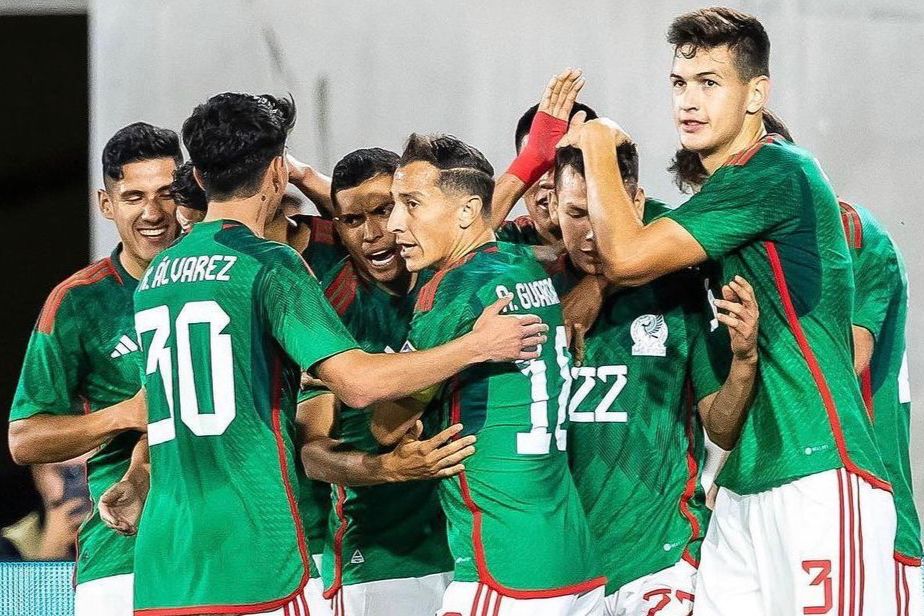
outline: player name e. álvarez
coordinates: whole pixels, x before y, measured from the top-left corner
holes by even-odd
[[[155,266],[147,269],[139,286],[140,291],[156,288],[171,283],[210,281],[230,281],[229,272],[237,260],[237,256],[214,255],[206,256],[190,256],[173,259],[166,257]]]

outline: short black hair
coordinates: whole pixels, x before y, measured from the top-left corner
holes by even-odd
[[[283,154],[287,136],[296,121],[296,106],[292,97],[278,98],[267,94],[257,95],[227,92],[214,96],[196,107],[182,127],[183,140],[192,161],[199,173],[209,200],[219,201],[253,196],[272,159]]]
[[[695,187],[700,186],[708,179],[708,174],[700,159],[699,155],[695,152],[681,148],[676,151],[675,155],[667,169],[673,176],[675,184],[681,192],[687,193],[692,191]],[[786,125],[778,115],[765,107],[762,111],[763,124],[767,133],[777,134],[792,143],[796,143],[791,133]]]
[[[119,129],[109,140],[102,151],[102,166],[104,181],[109,182],[123,179],[123,166],[128,163],[161,158],[172,158],[178,166],[184,162],[178,136],[173,130],[157,127],[144,122],[136,122]]]
[[[330,194],[333,205],[339,207],[336,194],[340,191],[353,188],[374,177],[385,174],[393,175],[399,164],[401,158],[397,153],[380,148],[363,148],[349,153],[336,163],[332,173]]]
[[[739,75],[744,82],[761,75],[769,76],[770,40],[763,26],[757,18],[742,12],[726,7],[709,7],[678,16],[672,23],[667,34],[668,42],[674,46],[675,53],[691,59],[700,48],[708,49],[727,45],[733,54]]]
[[[424,135],[413,133],[407,141],[398,166],[403,166],[418,161],[428,162],[440,170],[439,186],[443,189],[465,192],[480,197],[482,201],[482,215],[489,217],[495,182],[493,178],[494,169],[481,152],[454,136],[446,134]]]
[[[539,104],[537,103],[525,111],[518,121],[515,132],[515,150],[519,153],[523,140],[528,134],[532,123],[538,111]],[[579,102],[575,102],[569,117],[570,120],[578,112],[583,110],[586,114],[586,120],[598,119],[598,115],[591,107]]]
[[[625,187],[633,198],[639,185],[639,153],[637,147],[634,143],[627,141],[617,147],[616,152],[617,163]],[[555,170],[555,182],[557,188],[559,180],[564,169],[570,167],[584,178],[585,171],[582,151],[574,146],[561,147],[556,151]]]
[[[177,204],[197,210],[202,211],[207,211],[207,200],[205,192],[195,179],[193,162],[189,161],[184,163],[174,171],[173,180],[171,184],[171,193],[174,200]]]

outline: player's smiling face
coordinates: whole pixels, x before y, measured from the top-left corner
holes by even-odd
[[[125,257],[135,262],[143,270],[151,260],[177,237],[179,226],[175,215],[176,205],[171,194],[170,188],[176,164],[172,158],[159,158],[128,163],[122,166],[122,179],[109,182],[106,190],[99,191],[99,205],[104,216],[115,222],[122,243]]]
[[[462,202],[458,196],[443,191],[439,184],[440,174],[439,169],[427,162],[415,161],[396,169],[392,185],[392,195],[394,199],[394,207],[388,222],[388,230],[394,233],[402,256],[406,261],[408,270],[414,272],[433,266],[440,267],[449,259],[462,231],[458,220]]]
[[[680,48],[675,54],[670,76],[673,100],[673,115],[682,146],[686,149],[705,155],[728,146],[741,133],[748,110],[752,84],[742,80],[735,64],[733,54],[726,45],[710,48],[700,48],[692,55],[689,46]]]
[[[588,214],[586,183],[584,177],[569,166],[562,169],[561,177],[557,179],[556,192],[552,210],[553,218],[557,220],[561,229],[564,245],[573,264],[576,268],[588,274],[597,274],[602,270]]]
[[[392,282],[408,271],[405,262],[399,253],[395,235],[387,230],[387,223],[394,206],[391,190],[392,175],[383,174],[371,178],[354,187],[337,192],[337,215],[335,223],[339,237],[355,262],[373,279],[382,283]]]

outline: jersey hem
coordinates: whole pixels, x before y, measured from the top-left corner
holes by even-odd
[[[776,247],[772,241],[765,241],[764,244],[775,282],[790,330],[793,335],[820,394],[828,419],[829,424],[841,462],[846,470],[862,478],[874,487],[892,492],[891,484],[853,462],[848,453],[845,439],[836,406],[825,377],[803,331],[789,293],[788,287]]]
[[[323,598],[328,599],[332,599],[343,586],[342,579],[342,557],[343,559],[342,546],[343,538],[347,530],[349,523],[344,513],[344,506],[346,499],[346,495],[344,487],[340,485],[336,485],[338,497],[334,510],[339,521],[339,525],[337,531],[334,536],[332,550],[334,554],[334,579],[329,587],[324,590],[322,594]]]
[[[922,559],[919,557],[914,557],[906,555],[897,551],[894,551],[893,556],[894,560],[906,566],[913,567],[921,567],[922,563]]]

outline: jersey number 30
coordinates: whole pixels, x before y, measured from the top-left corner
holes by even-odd
[[[222,332],[231,319],[216,302],[209,300],[185,303],[175,321],[176,359],[179,411],[181,420],[194,435],[201,436],[222,435],[236,415],[234,388],[231,336]],[[146,376],[158,372],[164,388],[169,416],[149,424],[148,429],[149,445],[154,445],[172,440],[176,435],[173,382],[174,365],[171,350],[167,345],[172,327],[168,306],[162,305],[135,314],[135,325],[139,337],[150,331],[154,332],[147,350]],[[196,392],[190,337],[191,324],[208,324],[213,410],[202,412]]]

